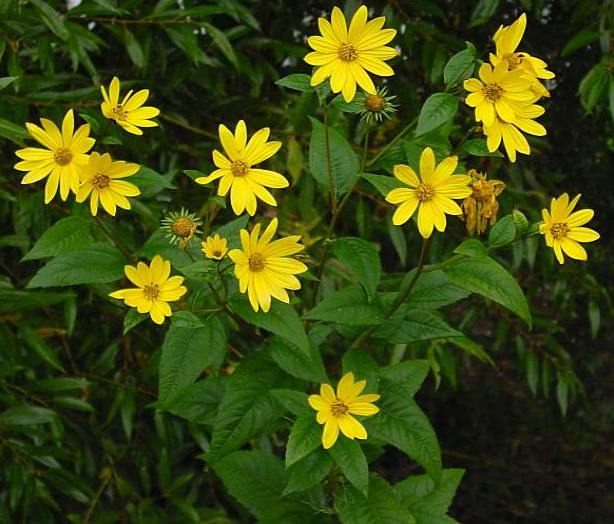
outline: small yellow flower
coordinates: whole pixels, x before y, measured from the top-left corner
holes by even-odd
[[[227,242],[227,238],[222,238],[217,234],[212,237],[208,236],[205,242],[201,242],[202,250],[206,257],[217,261],[221,261],[228,251]]]
[[[143,135],[143,131],[139,127],[155,127],[159,124],[150,120],[160,114],[160,110],[154,107],[148,106],[142,107],[149,95],[149,90],[145,89],[138,91],[135,95],[131,89],[120,104],[119,102],[120,90],[120,82],[117,77],[113,77],[110,86],[108,95],[104,86],[100,86],[104,101],[101,105],[101,109],[105,117],[109,119],[114,120],[125,130],[130,133],[136,135]]]
[[[240,120],[236,126],[234,135],[224,124],[219,126],[219,137],[227,157],[216,150],[213,151],[213,161],[217,168],[209,176],[196,178],[195,182],[202,184],[207,184],[221,177],[217,195],[224,196],[230,191],[232,209],[236,215],[240,215],[246,210],[252,217],[255,213],[257,208],[257,198],[272,206],[277,206],[276,200],[266,188],[283,188],[288,187],[289,183],[281,174],[270,170],[258,169],[251,167],[266,160],[275,154],[281,146],[281,142],[277,141],[267,142],[270,131],[269,127],[258,130],[247,143],[247,129],[244,121]]]
[[[16,155],[24,161],[15,164],[15,169],[28,172],[22,179],[21,184],[29,184],[37,182],[48,176],[45,188],[45,203],[47,204],[55,197],[59,185],[61,199],[66,200],[71,189],[76,195],[79,189],[79,167],[87,164],[88,158],[87,152],[93,147],[95,140],[89,137],[90,124],[81,125],[74,133],[74,116],[72,108],[66,114],[63,120],[61,132],[53,122],[47,119],[41,118],[42,128],[31,123],[26,123],[27,129],[32,137],[47,149],[29,147],[16,151]]]
[[[324,424],[322,442],[324,449],[329,449],[336,443],[340,431],[347,437],[351,439],[367,439],[367,433],[363,425],[351,415],[366,416],[372,416],[379,412],[379,408],[372,403],[378,401],[381,395],[375,394],[360,395],[366,386],[365,379],[354,383],[354,376],[351,372],[344,375],[338,384],[336,393],[329,384],[321,384],[320,395],[315,394],[308,397],[308,401],[311,407],[317,411],[316,421],[320,424]]]
[[[286,289],[297,290],[301,287],[300,282],[294,275],[307,271],[306,265],[289,256],[304,250],[304,246],[298,243],[300,236],[291,236],[270,242],[277,229],[278,221],[275,217],[259,238],[261,225],[257,224],[250,235],[246,229],[240,231],[242,249],[232,249],[228,255],[235,264],[235,275],[239,281],[239,289],[241,293],[248,293],[249,300],[254,310],[258,311],[260,306],[265,313],[269,311],[272,297],[289,304],[289,297]]]
[[[499,206],[497,198],[505,188],[505,183],[498,180],[486,180],[486,176],[472,169],[467,174],[472,177],[471,189],[472,187],[472,194],[463,200],[461,206],[467,230],[471,235],[476,229],[479,236],[485,231],[487,224],[493,225],[496,223]]]
[[[421,153],[420,164],[420,179],[411,167],[401,164],[394,167],[394,176],[408,187],[393,189],[386,195],[386,201],[393,204],[400,204],[393,216],[393,225],[401,225],[408,221],[418,208],[418,227],[421,235],[426,239],[431,236],[434,227],[441,232],[445,231],[446,223],[446,214],[461,215],[463,211],[452,199],[463,199],[471,194],[472,190],[468,185],[471,181],[471,177],[459,174],[453,174],[458,164],[458,156],[450,156],[437,165],[433,150],[429,146]]]
[[[475,108],[475,118],[477,122],[483,122],[486,127],[492,125],[496,116],[507,122],[515,123],[517,118],[514,102],[523,102],[534,101],[535,94],[530,90],[531,82],[521,70],[508,71],[507,64],[502,62],[494,68],[489,64],[483,63],[479,70],[480,80],[473,78],[464,81],[464,89],[471,92],[465,99],[465,104]]]
[[[516,152],[518,152],[529,155],[531,151],[528,141],[520,131],[536,136],[545,136],[547,132],[543,125],[533,120],[544,114],[543,107],[532,104],[524,104],[518,103],[513,106],[517,115],[514,124],[504,121],[496,117],[491,125],[484,125],[483,128],[484,133],[487,137],[487,146],[490,152],[492,152],[498,149],[502,140],[507,154],[511,162],[516,162]]]
[[[88,164],[80,168],[81,185],[76,197],[76,202],[84,202],[90,195],[90,209],[93,216],[97,214],[99,201],[106,211],[114,217],[116,213],[116,207],[131,209],[130,201],[125,197],[134,197],[140,195],[140,189],[133,184],[119,179],[134,175],[141,167],[137,164],[120,161],[113,161],[108,153],[101,154],[94,152],[90,155]]]
[[[545,235],[546,246],[552,247],[559,263],[564,264],[563,252],[573,259],[587,261],[587,253],[580,243],[597,241],[601,236],[595,231],[584,226],[594,217],[594,211],[590,209],[584,209],[573,212],[576,205],[581,195],[577,195],[570,203],[568,194],[564,193],[558,199],[552,198],[550,212],[546,209],[542,210],[543,221],[540,225],[540,233]]]
[[[124,300],[129,307],[136,307],[139,313],[149,313],[153,321],[157,324],[163,324],[165,317],[173,314],[168,302],[178,301],[188,290],[183,285],[184,278],[180,276],[170,277],[171,266],[169,261],[164,260],[161,256],[155,255],[149,267],[141,261],[135,266],[125,266],[125,273],[129,280],[138,287],[125,289],[109,293],[111,297]]]
[[[351,102],[355,96],[357,84],[369,94],[376,94],[375,86],[366,71],[381,76],[393,76],[395,71],[383,61],[397,57],[397,51],[385,45],[396,36],[396,29],[382,29],[385,22],[385,16],[379,17],[367,22],[368,11],[366,6],[361,6],[353,16],[348,29],[343,12],[337,7],[333,8],[331,19],[332,23],[322,17],[318,19],[319,28],[322,36],[310,36],[307,44],[316,51],[307,54],[303,59],[310,65],[319,66],[311,78],[311,86],[318,85],[331,76],[331,90],[335,93],[342,92],[345,102]]]

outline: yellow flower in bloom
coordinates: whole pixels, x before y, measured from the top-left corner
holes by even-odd
[[[530,90],[531,82],[521,70],[508,71],[506,64],[502,62],[494,68],[488,64],[482,64],[479,71],[480,80],[473,78],[464,81],[464,89],[471,92],[465,99],[465,104],[475,108],[475,118],[477,122],[482,122],[489,127],[498,115],[505,122],[515,123],[517,116],[514,110],[514,102],[526,102],[534,100],[534,93]]]
[[[217,234],[212,237],[210,236],[207,237],[206,241],[201,243],[202,250],[206,257],[218,261],[222,260],[228,251],[227,243],[227,239],[221,237]]]
[[[317,411],[316,421],[320,424],[324,424],[322,443],[325,449],[331,448],[337,441],[340,430],[347,437],[351,439],[367,439],[367,433],[363,425],[351,415],[370,416],[377,414],[380,409],[372,403],[380,399],[380,394],[370,394],[360,395],[366,386],[365,379],[354,383],[354,376],[351,372],[344,375],[337,386],[337,392],[328,384],[321,384],[320,395],[312,395],[307,398],[311,407]]]
[[[547,70],[548,64],[542,60],[523,52],[515,52],[525,32],[527,21],[526,14],[523,13],[514,23],[509,26],[503,26],[502,24],[493,37],[496,47],[496,54],[490,54],[490,61],[495,66],[504,61],[507,65],[509,71],[521,70],[531,77],[537,85],[538,83],[547,94],[544,96],[549,96],[548,92],[537,79],[551,79],[555,77],[555,74]]]
[[[541,106],[530,104],[515,104],[516,120],[514,124],[506,122],[497,117],[490,126],[484,125],[483,128],[484,133],[487,137],[487,146],[490,152],[492,152],[498,149],[502,140],[507,154],[512,163],[516,161],[516,151],[525,154],[530,154],[530,146],[524,135],[520,131],[536,136],[545,136],[547,133],[546,129],[539,123],[532,120],[542,115],[545,111]]]
[[[257,224],[250,235],[247,230],[240,230],[242,249],[232,249],[228,255],[235,264],[235,274],[239,281],[239,288],[241,293],[248,293],[249,300],[254,310],[258,311],[260,306],[265,313],[269,311],[272,297],[289,304],[289,297],[286,289],[295,290],[301,289],[300,282],[294,275],[307,271],[306,265],[289,256],[304,250],[304,246],[298,243],[300,236],[291,236],[271,242],[278,225],[278,219],[274,218],[259,239],[261,225]]]
[[[458,156],[450,156],[437,165],[433,150],[429,146],[421,153],[420,164],[420,179],[411,167],[402,164],[394,166],[394,173],[395,177],[409,187],[397,188],[390,191],[386,197],[386,201],[393,204],[400,204],[393,216],[393,225],[401,225],[408,221],[418,208],[418,229],[424,238],[430,238],[434,227],[441,232],[445,231],[446,223],[446,214],[461,215],[463,211],[453,199],[462,199],[470,195],[472,190],[468,185],[472,180],[470,176],[458,174],[453,174],[458,164]]]
[[[15,169],[28,172],[22,179],[21,184],[30,184],[39,181],[48,176],[45,188],[45,204],[49,203],[55,196],[59,185],[61,200],[66,200],[70,191],[77,193],[79,189],[79,175],[78,168],[88,162],[87,152],[93,147],[95,140],[89,137],[90,124],[81,125],[74,133],[74,116],[72,108],[66,114],[63,120],[61,132],[52,121],[41,118],[42,128],[30,123],[26,123],[27,130],[34,139],[47,149],[29,147],[16,151],[16,155],[24,161],[15,164]]]
[[[126,131],[135,135],[143,135],[143,131],[139,127],[155,127],[159,125],[155,122],[150,120],[160,114],[160,110],[154,107],[148,106],[143,106],[149,95],[149,90],[145,89],[139,91],[133,95],[133,90],[130,90],[120,104],[119,100],[120,92],[120,82],[117,77],[113,77],[110,86],[108,95],[104,86],[100,86],[104,101],[101,105],[101,109],[105,117],[109,119],[114,120]]]
[[[136,267],[127,265],[124,269],[129,280],[137,286],[136,288],[123,289],[110,293],[111,297],[124,300],[129,307],[136,307],[139,313],[149,313],[153,321],[157,324],[163,324],[165,317],[173,314],[168,302],[178,301],[188,290],[183,285],[184,278],[180,276],[170,277],[171,266],[169,261],[164,260],[161,256],[155,255],[149,267],[143,262],[138,263]]]
[[[356,91],[356,83],[369,94],[376,94],[375,86],[366,71],[381,76],[393,76],[395,71],[383,61],[394,58],[397,54],[396,50],[385,45],[395,37],[396,29],[382,29],[386,17],[379,17],[367,22],[368,11],[366,6],[361,6],[354,15],[348,29],[344,15],[338,7],[334,7],[331,18],[332,24],[324,18],[318,18],[319,28],[322,36],[310,36],[307,44],[316,51],[307,54],[303,59],[310,65],[319,66],[311,78],[311,86],[318,85],[330,76],[331,90],[335,93],[342,92],[345,102],[353,101]]]
[[[209,176],[196,178],[195,181],[200,184],[207,184],[221,177],[217,195],[224,196],[231,190],[231,203],[234,213],[239,215],[246,210],[252,217],[255,213],[257,208],[257,198],[272,206],[277,206],[276,200],[266,188],[283,188],[288,187],[289,183],[281,174],[269,170],[252,168],[274,155],[281,148],[281,142],[277,141],[267,142],[270,131],[269,127],[258,130],[247,143],[247,131],[245,122],[241,119],[236,126],[234,135],[224,124],[219,126],[219,137],[227,157],[216,150],[213,151],[213,161],[217,168]]]
[[[93,216],[97,214],[99,201],[106,211],[114,217],[116,213],[116,207],[131,209],[130,201],[125,197],[134,197],[140,195],[140,189],[133,184],[119,179],[125,178],[134,175],[141,167],[137,164],[120,161],[113,161],[108,153],[101,155],[94,151],[90,156],[88,164],[80,168],[81,185],[76,197],[76,202],[84,202],[90,195],[90,209]]]
[[[588,209],[573,211],[581,195],[576,196],[570,203],[568,194],[564,193],[558,199],[552,198],[550,212],[546,209],[542,210],[543,221],[540,225],[540,233],[545,235],[546,246],[552,247],[559,263],[564,264],[563,252],[573,259],[582,260],[587,260],[587,253],[580,243],[595,241],[601,237],[597,232],[584,226],[593,218],[594,210]]]

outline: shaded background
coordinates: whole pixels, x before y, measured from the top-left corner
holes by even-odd
[[[393,1],[368,4],[400,31],[395,41],[403,54],[392,63],[396,74],[387,84],[401,106],[394,120],[379,127],[374,152],[418,113],[427,95],[444,89],[442,73],[446,61],[470,40],[484,59],[493,48],[490,38],[501,23],[509,24],[524,10],[530,22],[521,48],[547,61],[557,77],[551,84],[552,100],[545,101],[547,138],[532,140],[533,155],[520,157],[516,165],[482,158],[480,167],[509,185],[501,200],[503,214],[519,208],[534,222],[551,197],[565,191],[583,194],[581,205],[596,210],[592,225],[603,237],[589,248],[589,262],[558,265],[543,244],[532,262],[510,251],[500,257],[519,277],[535,313],[535,329],[527,334],[517,321],[475,300],[449,311],[491,355],[497,368],[482,363],[451,347],[440,347],[432,361],[440,380],[431,379],[418,398],[433,424],[442,444],[445,465],[468,470],[450,513],[462,523],[611,524],[614,520],[614,376],[612,306],[606,290],[613,288],[612,222],[614,218],[612,117],[614,100],[610,1]],[[0,91],[0,118],[20,125],[43,115],[58,121],[69,106],[91,118],[99,114],[99,85],[117,75],[132,88],[149,87],[152,104],[163,109],[162,131],[149,131],[145,138],[131,137],[104,126],[99,130],[125,159],[143,163],[173,179],[180,191],[148,190],[143,197],[148,206],[135,204],[136,220],[125,216],[109,224],[129,246],[140,246],[164,213],[182,206],[199,211],[202,199],[182,169],[208,171],[218,123],[232,123],[247,115],[250,131],[268,124],[285,144],[273,167],[292,176],[296,192],[283,194],[280,206],[308,241],[322,234],[318,200],[306,169],[310,126],[306,116],[316,111],[316,100],[279,88],[273,81],[290,73],[311,72],[303,61],[306,35],[316,34],[316,17],[330,13],[331,2],[244,1],[182,2],[185,7],[200,9],[190,20],[183,18],[176,1],[85,1],[67,12],[67,3],[0,0],[0,77],[13,76],[19,79]],[[207,430],[147,408],[156,397],[156,368],[161,332],[143,327],[122,338],[117,308],[105,301],[108,285],[77,289],[78,299],[68,297],[43,309],[6,302],[0,305],[0,405],[4,408],[26,402],[55,409],[60,416],[48,433],[32,428],[39,445],[17,444],[26,440],[0,430],[0,522],[192,522],[250,522],[213,477],[193,458],[205,448]],[[43,230],[70,212],[70,205],[58,201],[44,208],[41,187],[22,187],[14,169],[16,143],[1,138],[2,155],[0,170],[0,258],[5,284],[21,288],[41,264],[19,260]],[[39,381],[61,374],[44,362],[40,339],[81,382],[79,391],[47,391]],[[405,458],[387,454],[375,469],[391,481],[414,467]],[[378,233],[378,226],[360,223],[357,198],[343,222],[343,234]],[[472,113],[464,106],[457,116],[456,142],[471,125]],[[389,271],[400,270],[393,248],[382,247],[383,264]],[[53,21],[44,5],[60,11],[67,33]],[[557,371],[570,378],[570,387],[558,386]],[[0,135],[11,138],[16,131],[1,124]],[[412,355],[424,358],[427,348],[415,347]],[[338,116],[341,127],[355,121]],[[355,143],[360,143],[358,131],[351,131]],[[348,1],[346,13],[358,4]]]

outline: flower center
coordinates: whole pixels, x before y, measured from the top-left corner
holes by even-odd
[[[54,156],[54,162],[61,166],[66,166],[71,162],[73,158],[73,154],[69,149],[65,148],[60,148],[55,151]]]
[[[435,191],[430,185],[422,183],[415,189],[416,195],[420,202],[425,202],[429,201],[433,199],[435,195]]]
[[[266,260],[264,256],[258,253],[253,253],[249,258],[248,264],[251,271],[255,272],[259,272],[263,270],[266,264]]]
[[[147,299],[154,301],[158,296],[160,292],[158,286],[158,284],[149,284],[151,285],[146,285],[143,289],[143,293]]]
[[[569,230],[569,228],[566,223],[558,222],[552,225],[551,229],[551,233],[556,240],[566,237]]]
[[[345,43],[341,45],[338,51],[338,55],[340,59],[347,62],[352,61],[356,59],[358,55],[357,49],[353,46],[349,44]]]
[[[242,177],[246,175],[249,171],[249,165],[245,162],[241,160],[237,160],[232,163],[231,167],[231,171],[234,176],[238,177]]]
[[[122,120],[126,120],[127,113],[124,109],[122,105],[123,104],[117,104],[116,106],[112,108],[112,112],[116,121]]]
[[[177,235],[181,237],[186,237],[191,235],[194,227],[194,223],[190,219],[183,217],[179,217],[172,222],[170,227],[172,232]]]
[[[383,110],[386,104],[385,98],[377,94],[369,94],[365,101],[365,107],[370,111],[374,112],[378,112]]]
[[[340,401],[339,401],[332,404],[331,405],[331,411],[334,417],[342,417],[349,411],[349,407],[347,405]]]
[[[212,252],[213,256],[216,257],[220,257],[221,255],[221,251],[217,250],[216,250]]]
[[[502,56],[508,63],[508,71],[512,71],[518,68],[522,64],[523,58],[519,53],[509,53]]]
[[[495,102],[501,98],[504,92],[504,90],[499,84],[496,83],[484,84],[483,91],[486,98],[494,102]]]
[[[99,190],[103,189],[109,186],[110,180],[108,176],[103,174],[97,174],[93,177],[92,181],[92,185]]]

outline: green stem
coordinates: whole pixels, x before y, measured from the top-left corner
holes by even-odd
[[[403,136],[408,131],[417,123],[419,117],[416,117],[401,130],[390,142],[379,151],[379,153],[366,164],[365,169],[368,168],[377,162],[382,156],[384,154],[400,140]]]
[[[99,217],[94,216],[95,221],[100,229],[127,258],[134,263],[135,259],[133,255],[113,233],[105,227]]]
[[[329,185],[330,201],[331,211],[334,217],[337,211],[336,204],[336,194],[333,177],[331,155],[330,143],[329,128],[328,105],[326,101],[324,101],[323,106],[325,134],[325,144],[327,164],[327,173]]]

